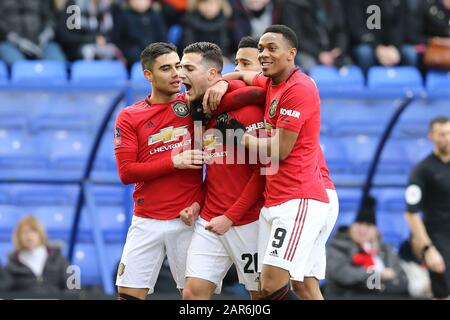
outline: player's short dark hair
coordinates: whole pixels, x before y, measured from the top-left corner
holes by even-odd
[[[263,34],[268,33],[275,33],[282,34],[284,38],[288,41],[293,48],[298,48],[298,40],[296,35],[294,31],[290,28],[284,25],[273,25],[266,28]]]
[[[258,49],[258,43],[259,39],[254,37],[248,36],[244,36],[240,41],[238,45],[238,49],[245,48],[253,48]]]
[[[193,53],[197,53],[201,55],[203,60],[208,63],[217,68],[220,73],[223,68],[223,59],[222,52],[219,46],[213,43],[209,42],[197,42],[189,45],[183,50],[183,54]]]
[[[445,116],[439,116],[432,119],[429,124],[429,129],[430,133],[432,131],[435,124],[444,124],[450,121],[450,118]]]
[[[152,68],[155,61],[159,56],[173,52],[177,52],[177,47],[173,44],[162,42],[155,42],[157,43],[152,43],[145,48],[141,53],[140,57],[142,68],[143,70]]]

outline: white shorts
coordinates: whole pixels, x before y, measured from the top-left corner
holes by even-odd
[[[216,285],[215,294],[221,293],[222,281],[232,264],[234,263],[238,274],[239,282],[244,285],[248,291],[258,291],[259,283],[259,275],[257,269],[257,257],[258,221],[253,222],[245,225],[233,227],[223,235],[219,236],[205,229],[206,220],[200,218],[196,221],[195,230],[188,252],[186,272],[186,277],[190,277],[202,279],[212,282]]]
[[[117,275],[116,286],[135,288],[149,288],[148,294],[153,293],[155,284],[165,257],[167,256],[171,272],[179,290],[184,288],[187,251],[189,247],[193,232],[193,227],[186,226],[180,219],[166,220],[158,220],[133,216],[131,225],[128,231],[127,237]]]
[[[303,281],[305,277],[315,277],[319,279],[324,279],[326,265],[325,244],[331,232],[337,217],[337,196],[335,190],[327,190],[330,200],[330,204],[310,199],[294,199],[273,207],[263,207],[261,211],[258,247],[260,262],[259,270],[262,270],[262,264],[276,266],[289,271],[292,280]]]

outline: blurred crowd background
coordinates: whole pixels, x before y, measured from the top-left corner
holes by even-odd
[[[295,31],[300,41],[298,62],[307,71],[317,64],[340,66],[354,63],[366,70],[373,65],[393,66],[404,65],[423,66],[423,56],[429,42],[445,43],[450,41],[450,0],[235,0],[37,0],[33,1],[19,0],[3,0],[0,4],[0,59],[11,65],[17,60],[32,58],[71,61],[78,59],[119,59],[129,67],[138,60],[143,47],[152,42],[172,40],[181,50],[188,44],[199,41],[209,41],[218,44],[222,49],[225,57],[232,59],[241,38],[248,35],[258,37],[266,27],[272,24],[285,24]],[[371,15],[366,9],[375,4],[380,10],[379,29],[368,30],[368,21]],[[72,16],[74,12],[80,13],[79,19]],[[80,28],[73,29],[71,24]]]

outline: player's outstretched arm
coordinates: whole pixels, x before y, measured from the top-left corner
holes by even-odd
[[[187,150],[172,157],[170,155],[154,161],[141,163],[136,161],[136,154],[125,152],[116,154],[116,159],[119,176],[123,184],[128,184],[149,181],[171,173],[177,170],[191,169],[195,169],[197,170],[202,169],[204,156],[202,151],[198,150]]]
[[[283,160],[287,158],[291,152],[297,140],[298,133],[284,128],[275,129],[275,135],[271,137],[262,138],[258,138],[248,134],[244,134],[242,137],[241,142],[247,149],[258,151],[258,154],[266,154],[268,158],[279,160]]]
[[[244,81],[247,85],[251,85],[253,84],[253,80],[256,75],[260,74],[260,72],[252,71],[240,71],[238,72],[233,72],[223,75],[223,78],[227,80],[239,80]]]

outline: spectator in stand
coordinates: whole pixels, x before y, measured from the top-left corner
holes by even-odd
[[[113,18],[111,10],[111,4],[109,0],[69,0],[66,5],[66,8],[71,5],[75,5],[79,7],[81,11],[80,23],[81,21],[80,29],[71,29],[67,28],[66,23],[68,16],[65,9],[60,13],[59,26],[57,36],[65,51],[70,60],[83,59],[87,60],[102,59],[109,59],[122,58],[120,51],[112,42],[113,22]]]
[[[408,296],[408,282],[407,277],[400,264],[400,260],[388,245],[383,242],[376,227],[375,206],[375,199],[369,196],[365,200],[365,204],[358,214],[354,223],[349,227],[341,227],[328,246],[327,255],[326,297],[331,298],[343,298],[372,297],[376,294],[386,296],[390,295],[399,296]]]
[[[167,34],[164,19],[159,10],[155,10],[152,5],[153,0],[128,0],[128,8],[121,12],[114,23],[114,41],[121,50],[126,60],[129,67],[135,62],[140,60],[140,55],[143,49],[149,44],[155,42],[162,42],[167,40]]]
[[[15,251],[9,256],[9,262],[6,266],[6,271],[11,275],[12,281],[11,291],[34,294],[55,295],[62,294],[67,287],[67,279],[69,275],[67,271],[69,264],[58,248],[48,246],[46,233],[42,225],[35,217],[30,215],[20,220],[13,236],[13,240],[15,247]]]
[[[424,52],[425,46],[432,41],[437,42],[446,43],[450,48],[450,0],[411,0],[408,2],[409,6],[409,16],[408,24],[410,32],[407,33],[407,38],[409,42],[419,47],[419,52]]]
[[[348,0],[343,4],[346,11],[346,17],[348,30],[352,47],[352,52],[357,63],[361,67],[366,71],[373,65],[378,64],[383,66],[410,65],[417,66],[418,54],[416,50],[413,46],[407,44],[406,34],[409,32],[407,23],[408,15],[406,0]],[[371,15],[367,14],[367,8],[374,5],[378,6],[380,18],[380,29],[369,29],[367,24]]]
[[[300,45],[298,57],[302,68],[307,72],[317,64],[340,67],[347,64],[351,64],[351,60],[347,53],[349,39],[346,32],[345,21],[343,10],[339,1],[331,0],[286,0],[283,4],[281,18],[281,23],[291,27],[296,33],[300,40]]]
[[[55,9],[51,0],[36,0],[32,1],[20,0],[2,0],[0,3],[0,60],[5,61],[7,65],[11,65],[16,61],[28,59],[40,59],[65,61],[65,56],[59,45],[53,41],[54,35],[55,13]]]
[[[180,49],[182,49],[191,43],[204,41],[217,44],[222,50],[222,51],[226,57],[230,52],[230,45],[228,29],[228,19],[231,15],[231,8],[226,0],[192,0],[183,22],[183,34]]]
[[[232,6],[231,29],[230,27],[232,41],[233,51],[237,51],[238,45],[241,39],[246,36],[251,36],[257,38],[259,38],[267,27],[273,24],[277,24],[279,22],[280,8],[280,0],[230,0],[231,8]]]
[[[176,24],[181,24],[182,17],[183,17],[188,7],[188,0],[160,0],[157,2],[161,7],[161,12],[164,17],[166,25],[169,27]]]

